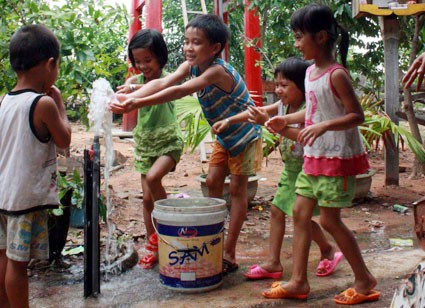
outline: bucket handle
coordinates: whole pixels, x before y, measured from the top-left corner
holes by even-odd
[[[155,231],[159,239],[163,242],[168,246],[178,252],[191,252],[195,250],[192,248],[178,248],[173,245],[163,238],[158,231],[156,227],[153,215],[151,215],[151,221]],[[221,233],[225,230],[224,223],[223,222],[223,226],[219,233]],[[210,243],[215,241],[215,239],[214,239],[210,241]]]

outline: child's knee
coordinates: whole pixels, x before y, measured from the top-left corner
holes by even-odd
[[[224,186],[224,183],[221,181],[220,181],[213,177],[207,177],[206,182],[206,184],[209,190],[213,191],[222,190]]]
[[[275,206],[271,206],[271,216],[273,219],[280,220],[284,220],[286,216],[286,215],[282,210]]]
[[[156,174],[151,172],[147,172],[149,173],[146,176],[146,182],[149,187],[155,187],[155,185],[157,185],[161,183],[162,178]]]

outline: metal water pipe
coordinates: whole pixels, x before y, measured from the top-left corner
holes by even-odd
[[[85,211],[84,230],[84,297],[93,296],[97,296],[100,292],[100,238],[99,215],[100,193],[100,149],[99,136],[95,136],[91,150],[84,150],[84,207]]]

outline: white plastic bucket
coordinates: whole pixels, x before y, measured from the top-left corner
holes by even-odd
[[[156,220],[156,225],[159,239],[158,244],[160,275],[160,282],[170,289],[186,292],[200,292],[213,289],[222,284],[222,267],[224,234],[223,233],[225,219],[228,213],[225,200],[210,198],[183,198],[181,199],[167,199],[156,201],[152,215]]]

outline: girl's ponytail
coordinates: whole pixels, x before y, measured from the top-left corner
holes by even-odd
[[[339,53],[341,58],[341,62],[344,67],[347,67],[347,58],[349,43],[349,35],[347,31],[342,26],[337,23],[337,29],[339,30],[341,37],[341,39],[339,43]]]

